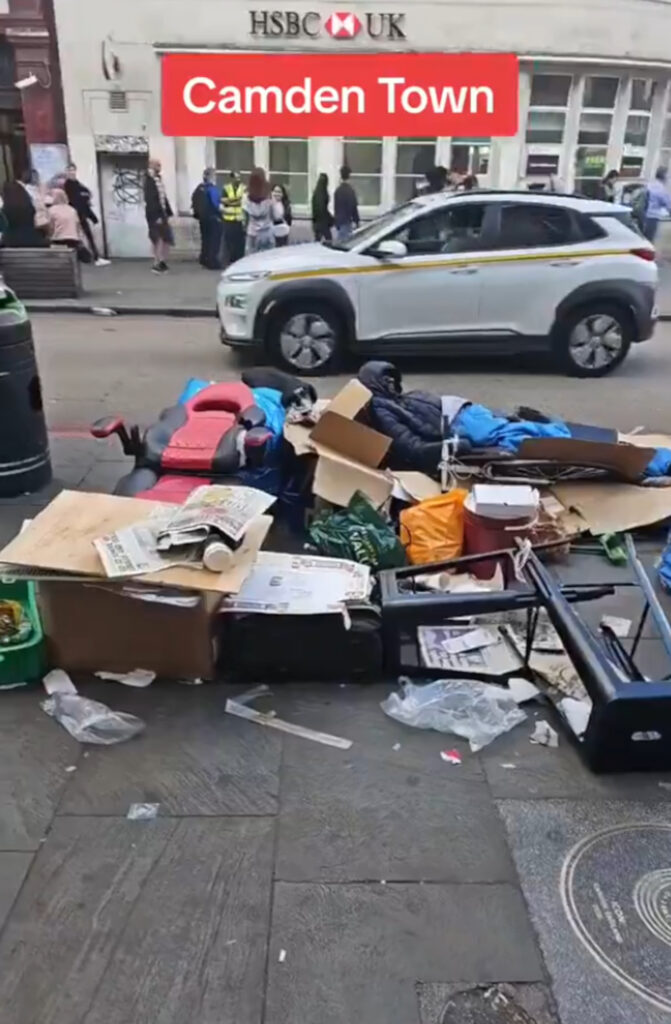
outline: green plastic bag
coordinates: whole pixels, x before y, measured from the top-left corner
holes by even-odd
[[[367,565],[376,570],[395,568],[406,564],[405,549],[391,526],[362,493],[357,491],[353,496],[346,509],[325,512],[315,517],[308,531],[311,539],[322,555],[347,559]]]

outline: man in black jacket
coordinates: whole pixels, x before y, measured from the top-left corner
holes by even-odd
[[[360,222],[357,195],[349,180],[351,173],[350,169],[347,165],[343,165],[340,171],[341,181],[335,191],[334,198],[334,219],[338,241],[346,241],[350,236],[354,228],[358,228]]]
[[[98,219],[91,207],[92,196],[90,190],[83,185],[77,178],[77,166],[72,163],[67,166],[64,188],[69,204],[76,210],[82,231],[86,239],[96,266],[108,266],[110,261],[100,257],[91,228],[91,223],[98,224]]]

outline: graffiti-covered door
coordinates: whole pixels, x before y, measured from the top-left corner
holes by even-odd
[[[143,184],[147,163],[147,155],[132,153],[99,153],[101,201],[108,255],[112,257],[144,257],[149,255],[150,251],[144,205]]]

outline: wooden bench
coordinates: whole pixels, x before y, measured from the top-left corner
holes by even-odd
[[[0,271],[7,286],[13,290],[21,300],[30,299],[48,299],[77,298],[81,294],[82,288],[81,265],[74,250],[61,246],[31,248],[25,247],[0,247]]]

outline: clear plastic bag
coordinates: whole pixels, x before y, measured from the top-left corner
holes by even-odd
[[[78,742],[102,745],[112,745],[132,738],[144,730],[146,724],[137,717],[127,713],[114,711],[102,703],[71,693],[55,693],[41,703],[43,710],[58,721]]]
[[[476,681],[460,680],[441,680],[417,686],[407,679],[401,679],[402,693],[392,693],[381,705],[383,712],[406,725],[458,735],[468,740],[472,752],[477,752],[497,738],[525,720],[527,715],[516,703],[508,691],[496,685]]]

